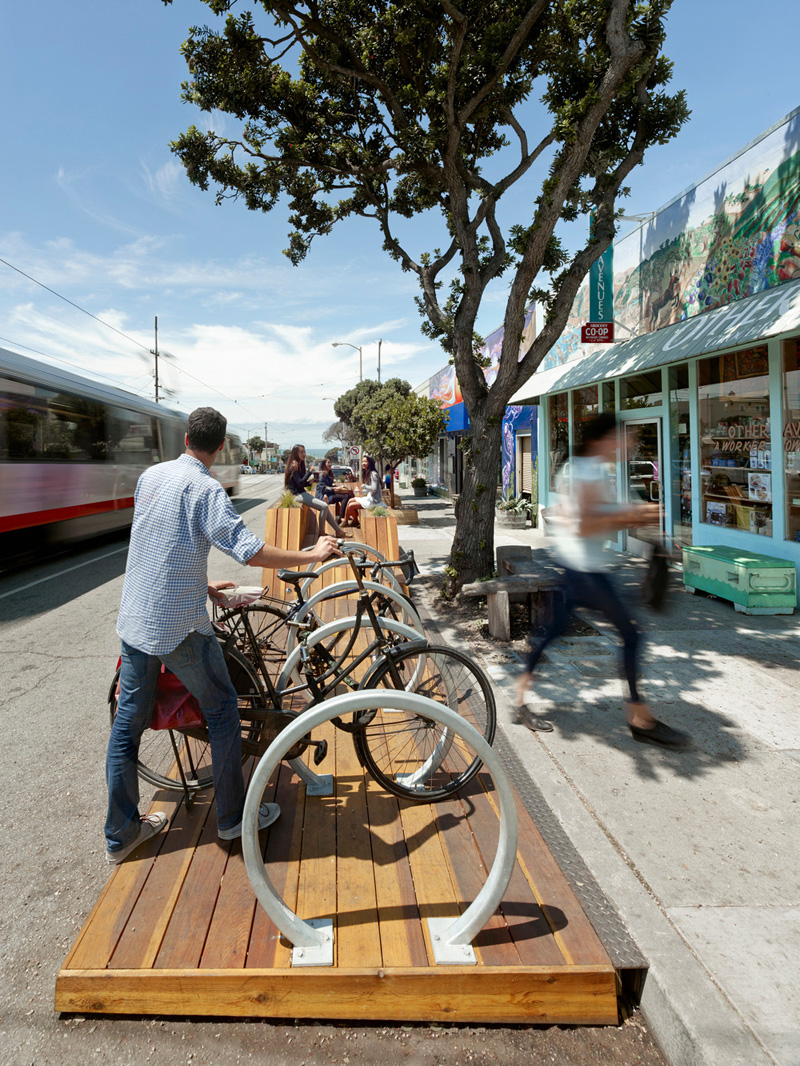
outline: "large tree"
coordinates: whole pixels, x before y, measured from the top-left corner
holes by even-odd
[[[282,197],[289,201],[291,230],[287,254],[295,264],[305,257],[313,239],[351,215],[369,218],[378,226],[384,250],[418,279],[425,332],[452,355],[470,421],[463,488],[451,558],[452,589],[493,571],[494,490],[501,451],[500,423],[509,398],[530,376],[561,334],[574,298],[590,266],[613,240],[618,196],[648,147],[674,137],[688,116],[683,92],[667,94],[672,64],[661,55],[670,0],[319,0],[303,3],[248,0],[231,15],[235,0],[204,0],[215,14],[226,16],[220,31],[195,27],[183,47],[192,77],[184,86],[184,98],[208,113],[218,110],[240,121],[237,134],[190,128],[172,144],[193,183],[217,187],[217,199],[242,198],[248,209],[270,211]],[[475,322],[487,287],[501,279],[506,288],[503,346],[496,380],[488,388],[476,352]],[[586,215],[595,211],[595,227],[574,253],[564,250],[561,224]],[[520,359],[525,309],[534,299],[541,309],[541,329]],[[402,222],[424,212],[433,248],[414,249],[420,230]],[[507,196],[514,187],[520,217],[508,219]]]

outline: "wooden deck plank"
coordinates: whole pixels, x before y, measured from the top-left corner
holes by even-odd
[[[336,737],[337,793],[337,900],[338,966],[381,967],[382,958],[375,883],[364,777],[350,734],[337,730]]]
[[[190,865],[153,966],[160,970],[183,966],[193,970],[199,966],[231,847],[217,837],[216,812],[212,809],[206,818],[202,833],[193,852]],[[210,807],[213,803],[213,792],[202,795]]]
[[[521,970],[490,967],[443,967],[420,972],[416,970],[322,971],[302,968],[284,972],[254,970],[236,971],[86,971],[59,974],[56,996],[56,1010],[85,1013],[146,1014],[247,1017],[305,1017],[354,1020],[358,1019],[524,1024],[615,1025],[618,1020],[614,972],[610,967],[584,966],[555,970],[549,967]]]
[[[563,966],[564,959],[558,944],[551,935],[551,927],[518,861],[499,909],[521,964]],[[499,843],[499,816],[491,798],[491,777],[483,771],[458,793],[458,802],[469,814],[469,826],[481,857],[481,865],[487,871],[491,868]],[[518,811],[519,827],[519,839],[530,839],[531,820],[524,808]],[[450,834],[444,833],[443,838],[457,870],[461,869],[456,842],[451,840]],[[487,938],[482,932],[475,945],[482,946]]]
[[[152,870],[154,862],[168,835],[167,829],[144,844],[128,859],[114,869],[106,887],[68,958],[71,967],[75,969],[106,967],[124,930],[129,917]],[[182,801],[180,797],[167,793],[158,793],[151,809],[163,810],[171,820]]]
[[[478,895],[486,880],[491,863],[486,868],[473,831],[472,818],[475,809],[470,810],[455,799],[437,802],[432,807],[440,833],[444,857],[449,867],[451,880],[456,887],[459,909],[462,914]],[[492,915],[473,942],[473,946],[481,961],[487,965],[517,967],[521,961],[502,913],[498,910]]]
[[[429,805],[411,803],[401,800],[399,806],[401,820],[406,841],[429,963],[434,966],[433,956],[426,920],[432,917],[447,917],[455,919],[460,913],[457,896],[450,874],[449,866],[445,858],[434,815]]]
[[[182,887],[211,806],[211,793],[199,794],[190,812],[184,802],[178,809],[146,883],[136,902],[109,962],[110,968],[117,969],[149,968],[153,966]]]
[[[241,837],[231,842],[230,853],[203,951],[199,965],[200,969],[238,968],[245,966],[257,901],[244,864]],[[273,801],[275,793],[277,780],[277,771],[263,793],[263,801]],[[269,828],[259,834],[262,856],[271,830]]]
[[[397,799],[383,790],[368,774],[366,780],[366,792],[372,847],[380,939],[384,967],[427,966],[427,956],[408,854],[400,820]]]

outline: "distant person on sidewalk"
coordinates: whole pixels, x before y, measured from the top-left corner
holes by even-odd
[[[267,545],[248,530],[220,483],[208,472],[225,441],[226,420],[218,411],[206,406],[189,414],[185,453],[177,459],[148,468],[139,479],[117,630],[121,640],[120,684],[117,711],[109,740],[106,765],[108,808],[105,828],[107,861],[114,866],[166,826],[168,819],[162,811],[140,817],[137,763],[140,739],[151,720],[162,663],[174,674],[197,701],[208,725],[219,838],[229,840],[240,836],[245,794],[238,700],[207,612],[206,600],[234,582],[207,582],[207,559],[212,544],[244,566],[266,567],[303,565],[340,554],[332,537],[322,536],[310,552],[288,551]],[[270,825],[280,814],[277,804],[263,803],[260,808],[259,829]]]
[[[659,522],[659,504],[616,505],[608,484],[607,467],[617,459],[617,424],[614,414],[602,413],[583,424],[581,444],[559,475],[557,491],[566,498],[556,519],[558,534],[553,543],[554,554],[564,568],[564,597],[556,596],[553,620],[542,636],[532,630],[530,651],[525,670],[517,680],[517,723],[539,730],[550,731],[553,725],[536,717],[525,704],[525,696],[533,680],[533,673],[545,647],[565,631],[573,608],[582,607],[599,612],[615,626],[623,640],[622,662],[630,697],[625,701],[628,726],[635,740],[676,748],[686,746],[689,736],[657,720],[641,697],[637,687],[638,669],[639,633],[605,570],[608,562],[603,542],[621,529]]]
[[[371,509],[382,504],[382,499],[380,481],[374,458],[364,455],[362,461],[362,495],[348,501],[345,513],[345,525],[358,525],[358,518],[361,509]]]
[[[332,460],[323,458],[319,465],[319,481],[316,488],[315,497],[324,500],[330,508],[332,506],[337,519],[343,517],[344,506],[350,497],[350,493],[339,491],[339,487],[334,482],[332,472]]]
[[[306,487],[313,477],[313,471],[307,472],[305,463],[306,453],[304,446],[295,444],[286,463],[284,480],[286,489],[292,493],[297,501],[322,512],[324,521],[330,524],[337,537],[345,537],[349,535],[341,527],[325,500],[316,498],[309,493]]]

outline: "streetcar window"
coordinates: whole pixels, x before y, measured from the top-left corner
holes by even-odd
[[[106,424],[106,406],[99,402],[4,378],[0,385],[0,458],[31,461],[42,460],[67,460],[75,461],[102,460],[107,457],[109,445]]]
[[[122,408],[114,407],[109,410],[113,462],[139,465],[148,465],[154,461],[158,461],[154,420],[144,414]]]

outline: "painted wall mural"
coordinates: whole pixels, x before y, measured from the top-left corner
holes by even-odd
[[[620,342],[667,326],[800,277],[800,108],[704,180],[686,191],[614,246],[615,318]],[[543,369],[553,368],[594,349],[595,345],[580,347],[579,327],[588,320],[588,284],[581,288],[562,337],[543,361]]]
[[[516,483],[516,434],[531,432],[533,449],[532,458],[537,454],[536,444],[537,438],[538,410],[536,406],[525,406],[511,405],[506,408],[502,424],[502,453],[501,457],[502,489],[504,494],[514,494]]]

